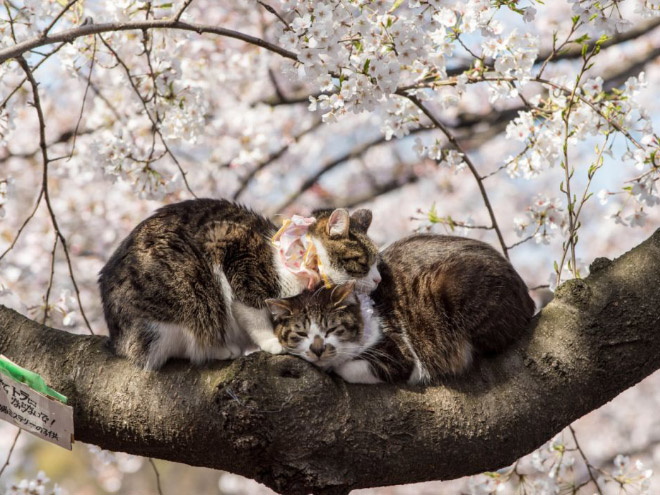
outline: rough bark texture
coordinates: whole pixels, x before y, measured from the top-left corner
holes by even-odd
[[[42,326],[0,306],[0,351],[23,366],[41,373],[50,385],[68,395],[75,409],[75,438],[108,449],[231,471],[256,479],[284,494],[343,494],[354,488],[453,478],[499,468],[534,449],[571,422],[608,401],[660,367],[660,229],[651,238],[614,262],[599,257],[592,265],[592,273],[587,279],[570,281],[559,288],[554,299],[533,321],[528,336],[502,355],[483,361],[471,374],[436,387],[380,386],[349,385],[296,358],[259,353],[231,362],[219,362],[200,370],[182,362],[170,363],[160,372],[143,372],[109,353],[104,337],[78,336]]]

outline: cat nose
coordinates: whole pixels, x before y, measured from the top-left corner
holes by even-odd
[[[318,357],[320,358],[323,353],[324,352],[326,347],[323,340],[319,337],[317,335],[314,339],[314,340],[310,346],[310,351]]]
[[[372,277],[372,281],[376,284],[379,284],[382,280],[380,274],[379,274]]]

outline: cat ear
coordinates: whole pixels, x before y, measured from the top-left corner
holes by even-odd
[[[336,286],[332,289],[331,296],[332,303],[335,308],[343,303],[355,302],[353,296],[356,283],[353,279],[350,281]]]
[[[350,221],[348,212],[346,209],[340,208],[333,211],[328,221],[326,229],[328,235],[335,237],[347,237],[348,235]]]
[[[371,210],[367,209],[359,209],[354,212],[351,216],[351,222],[360,230],[366,233],[372,221],[372,214]]]
[[[293,310],[290,302],[285,299],[266,299],[265,302],[274,318],[280,318],[292,314]]]

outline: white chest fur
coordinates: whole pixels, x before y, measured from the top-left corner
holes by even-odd
[[[362,317],[364,325],[362,338],[360,343],[362,348],[366,349],[376,344],[382,337],[382,333],[381,322],[374,308],[374,303],[368,295],[359,293],[357,296],[360,303]]]

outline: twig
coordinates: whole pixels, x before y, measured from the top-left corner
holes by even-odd
[[[273,7],[268,4],[267,4],[261,0],[257,0],[257,4],[258,3],[262,6],[269,12],[274,15],[285,25],[288,30],[292,30],[290,26],[287,22]]]
[[[42,322],[45,326],[48,316],[49,308],[49,299],[53,283],[54,278],[55,264],[56,251],[59,237],[55,234],[53,246],[51,254],[51,263],[49,280],[47,289],[45,297],[45,301],[44,312]]]
[[[495,216],[495,215],[483,183],[483,179],[479,174],[471,159],[463,149],[454,136],[444,124],[438,120],[422,102],[414,95],[402,93],[399,95],[408,99],[424,113],[431,121],[446,137],[453,147],[463,155],[463,159],[471,172],[477,184],[491,220],[491,224],[497,235],[504,256],[508,259],[508,250]]]
[[[16,42],[17,44],[17,40],[14,28],[14,20],[11,13],[11,10],[9,2],[3,2],[6,10],[9,22],[11,36],[15,44]]]
[[[509,251],[510,250],[524,243],[525,243],[534,238],[534,237],[539,231],[541,227],[540,223],[536,228],[534,232],[521,240],[514,243],[508,246]]]
[[[309,189],[326,173],[347,161],[360,156],[376,145],[386,142],[385,136],[380,136],[367,142],[345,154],[325,164],[312,176],[305,180],[298,190],[288,196],[280,205],[276,207],[274,211],[278,213],[287,208],[292,204],[303,194]]]
[[[61,18],[78,0],[71,0],[58,14],[48,26],[44,30],[41,34],[41,38],[46,38],[49,32],[54,26]]]
[[[158,470],[153,459],[151,458],[147,458],[150,463],[154,471],[156,478],[157,490],[159,495],[163,495],[163,493],[160,480],[160,475]]]
[[[129,68],[116,51],[100,34],[99,37],[108,50],[111,52],[126,74],[130,85],[143,106],[145,113],[152,124],[154,131],[158,136],[164,148],[177,167],[181,175],[187,190],[195,199],[197,196],[191,188],[186,177],[187,175],[179,161],[170,149],[166,142],[166,141],[160,130],[158,121],[152,115],[145,100],[142,96],[134,81]]]
[[[556,32],[554,33],[553,38],[553,46],[551,52],[544,57],[541,57],[545,59],[536,77],[541,77],[545,69],[549,62],[556,59],[559,51],[569,42],[571,37],[575,31],[579,24],[578,22],[573,22],[570,30],[563,43],[558,47],[556,47]]]
[[[0,476],[3,476],[2,475],[9,464],[13,452],[17,443],[17,442],[22,430],[19,428],[11,445],[6,459],[5,462],[0,470]]]
[[[289,148],[291,144],[296,142],[304,136],[315,130],[320,126],[322,122],[321,120],[317,120],[309,127],[292,137],[292,140],[273,153],[265,160],[252,169],[241,181],[240,185],[233,195],[234,200],[238,199],[245,190],[254,177],[258,173],[275,161],[279,159]]]
[[[603,145],[600,149],[594,163],[596,164],[594,168],[590,168],[588,172],[588,179],[583,192],[580,204],[576,212],[573,213],[573,225],[569,232],[569,244],[572,249],[572,258],[574,275],[577,276],[577,268],[575,258],[575,241],[573,238],[579,227],[578,220],[583,207],[586,202],[589,198],[588,191],[596,171],[602,166],[602,156],[608,142],[610,134],[607,132]],[[558,270],[556,282],[558,286],[561,281],[561,275],[568,248],[567,244],[564,248]],[[569,206],[571,200],[569,195]]]
[[[575,93],[575,97],[592,108],[597,113],[609,123],[613,127],[627,138],[639,149],[645,149],[639,142],[617,123],[613,121],[610,117],[605,115],[599,108],[586,98],[579,93]],[[568,94],[572,94],[575,92],[570,89],[546,79],[540,78],[534,78],[533,80],[560,90]]]
[[[176,23],[177,22],[181,19],[180,18],[189,5],[191,4],[193,0],[185,0],[184,4],[175,15],[173,19]]]
[[[571,433],[577,450],[585,463],[589,477],[594,484],[597,491],[599,495],[603,495],[600,487],[597,481],[592,472],[593,467],[586,456],[579,444],[575,431],[570,424],[568,427]]]
[[[38,90],[38,85],[26,60],[21,55],[16,59],[25,73],[32,87],[34,106],[37,113],[39,124],[39,141],[42,154],[43,163],[42,190],[43,196],[46,203],[53,227],[62,244],[62,246],[67,262],[69,273],[76,295],[81,314],[90,333],[94,334],[90,324],[85,313],[80,296],[80,292],[75,278],[66,240],[59,228],[57,220],[49,198],[48,185],[48,167],[49,161],[45,133],[46,126]]]
[[[44,193],[43,188],[41,188],[33,209],[32,210],[18,230],[16,235],[13,240],[9,246],[0,256],[0,261],[12,250],[19,239],[24,229],[34,216],[39,206]]]
[[[27,77],[25,77],[3,100],[0,104],[0,108],[4,108],[8,102],[13,96],[27,81]],[[50,52],[44,56],[38,63],[36,63],[32,69],[33,72],[37,70],[48,58],[58,52],[66,43],[62,43],[59,45]]]
[[[414,173],[410,173],[402,179],[394,178],[387,182],[378,185],[371,191],[361,196],[349,198],[345,201],[338,202],[332,206],[336,208],[342,207],[350,209],[362,204],[368,202],[408,185],[413,184],[419,181],[420,177]]]
[[[3,163],[12,158],[21,158],[25,159],[30,158],[41,152],[39,146],[35,150],[28,152],[23,152],[17,153],[9,152],[0,158],[0,163]],[[58,144],[65,143],[73,137],[74,129],[70,129],[65,131],[64,131],[55,139],[48,144],[48,147]],[[108,126],[107,124],[97,128],[91,128],[78,132],[78,136],[92,134],[98,130]],[[51,162],[55,161],[55,159],[51,158]]]
[[[274,88],[277,98],[282,101],[286,101],[287,99],[278,82],[272,69],[270,67],[268,70],[268,75],[271,82]]]
[[[68,159],[70,160],[73,156],[75,148],[79,127],[82,120],[83,114],[88,93],[91,84],[91,80],[95,62],[97,44],[96,39],[96,35],[93,38],[93,46],[89,72],[83,96],[79,115],[73,134],[73,140],[71,150]]]

